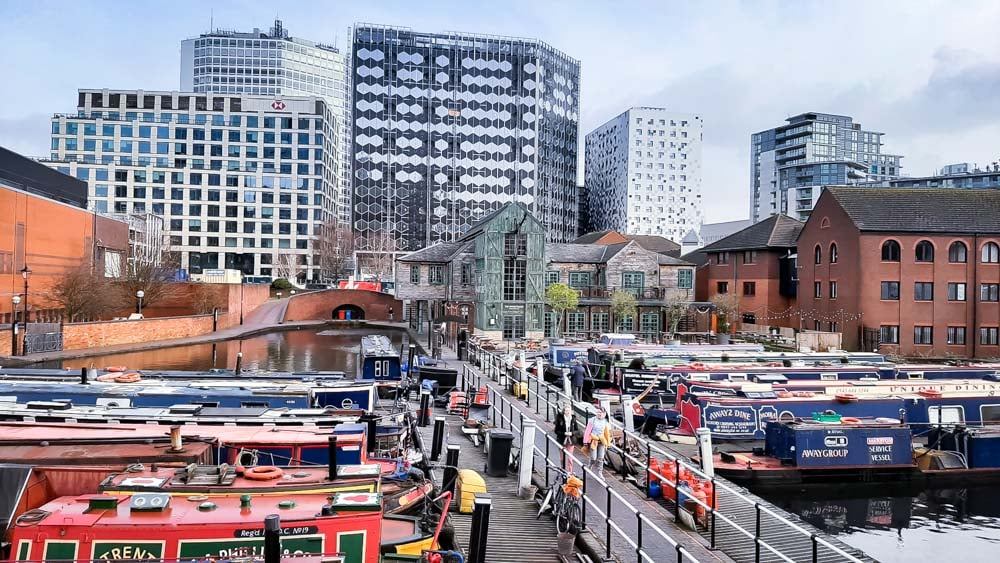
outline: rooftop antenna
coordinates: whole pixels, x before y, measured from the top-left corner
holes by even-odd
[[[214,6],[210,11],[210,28],[209,32],[212,33],[215,31],[214,28]]]

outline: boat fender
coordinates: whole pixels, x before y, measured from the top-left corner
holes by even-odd
[[[127,366],[109,366],[105,368],[105,371],[115,373],[119,372],[123,372],[127,370]]]
[[[280,468],[273,466],[257,466],[246,469],[244,475],[247,479],[264,481],[277,479],[283,476],[283,472]]]
[[[707,369],[707,365],[701,362],[693,362],[690,364],[690,368],[694,370],[699,370],[699,371]]]
[[[857,418],[853,417],[841,417],[841,421],[840,419],[841,424],[860,424],[861,420]]]
[[[792,392],[781,390],[775,393],[778,398],[788,398],[793,396]]]
[[[919,395],[930,398],[939,398],[942,396],[942,392],[940,390],[932,389],[923,389],[918,392]]]
[[[858,400],[858,398],[856,395],[849,393],[840,393],[835,396],[835,399],[840,402],[854,402]]]
[[[632,407],[633,415],[641,417],[645,415],[645,408],[637,401],[632,403]]]

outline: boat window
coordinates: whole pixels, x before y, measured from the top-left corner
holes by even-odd
[[[688,375],[687,379],[691,381],[710,381],[710,378],[709,374],[703,373],[692,373]]]
[[[909,372],[907,373],[908,379],[924,379],[924,372]]]
[[[731,373],[728,377],[729,381],[747,381],[748,379],[747,374],[741,374]]]
[[[245,402],[241,402],[241,408],[268,408],[269,406],[268,402],[252,401]]]
[[[939,424],[946,425],[965,424],[964,409],[962,406],[933,406],[928,408],[928,420],[930,424]]]
[[[995,404],[991,405],[982,405],[980,408],[982,424],[1000,424],[1000,404]]]
[[[217,401],[215,402],[193,402],[190,404],[204,407],[217,408],[221,404]]]
[[[838,380],[838,377],[839,378],[837,373],[821,373],[820,376],[820,380],[826,381],[833,380]]]
[[[796,416],[790,411],[783,411],[778,415],[778,420],[783,422],[794,421]]]

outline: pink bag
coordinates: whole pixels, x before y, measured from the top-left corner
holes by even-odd
[[[583,436],[583,441],[584,445],[589,445],[591,441],[592,437],[593,426],[593,422],[591,419],[588,423]]]

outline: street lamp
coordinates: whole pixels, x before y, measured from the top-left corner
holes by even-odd
[[[11,337],[11,356],[17,356],[17,304],[18,306],[22,298],[18,295],[13,295],[12,300],[13,305],[12,308]]]
[[[145,295],[144,291],[140,289],[136,291],[137,303],[137,313],[141,316],[142,306],[142,301]]]
[[[23,298],[24,302],[23,309],[22,320],[24,324],[24,340],[26,344],[27,342],[26,338],[29,319],[28,314],[28,284],[29,276],[32,272],[26,263],[20,272],[24,282],[24,287]],[[22,356],[26,351],[26,346],[22,346]]]

